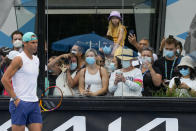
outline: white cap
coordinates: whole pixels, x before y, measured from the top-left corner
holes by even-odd
[[[194,64],[193,59],[189,56],[186,56],[182,57],[182,58],[179,64],[178,63],[178,67],[181,66],[187,66],[194,69]]]

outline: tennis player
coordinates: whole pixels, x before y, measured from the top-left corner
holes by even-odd
[[[27,126],[30,131],[41,131],[42,129],[42,119],[38,101],[37,92],[37,79],[39,72],[39,61],[38,57],[33,55],[33,54],[37,52],[38,40],[36,35],[32,32],[29,32],[25,33],[22,39],[23,39],[24,49],[17,57],[15,57],[3,76],[2,81],[3,84],[5,88],[8,92],[11,97],[10,103],[9,106],[9,110],[11,115],[12,127],[12,131],[25,131],[25,126]]]

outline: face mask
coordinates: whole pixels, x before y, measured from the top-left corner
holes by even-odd
[[[106,54],[107,55],[111,53],[111,47],[109,46],[110,47],[105,46],[103,49],[104,54]]]
[[[130,67],[130,61],[129,60],[127,61],[122,60],[122,62],[121,60],[122,66],[123,68],[127,68]]]
[[[94,64],[95,62],[95,58],[93,57],[86,57],[86,62],[90,65]]]
[[[77,63],[71,63],[70,68],[70,70],[75,70],[77,67]]]
[[[189,69],[182,69],[181,68],[180,73],[182,76],[186,76],[190,74],[190,73]]]
[[[164,49],[164,53],[163,51],[164,54],[163,55],[170,58],[174,56],[174,51],[172,51]]]
[[[21,40],[17,40],[13,43],[14,47],[16,47],[17,48],[22,47],[22,41]]]
[[[53,71],[52,70],[48,70],[49,73],[53,73]]]
[[[115,63],[111,62],[109,66],[109,69],[113,72],[115,69],[116,71]]]
[[[152,62],[152,58],[150,57],[144,56],[146,57],[142,57],[142,63],[147,63],[145,62],[151,63]]]

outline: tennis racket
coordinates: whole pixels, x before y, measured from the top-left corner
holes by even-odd
[[[41,96],[39,103],[40,104],[41,112],[48,112],[53,111],[60,107],[60,106],[62,102],[63,97],[63,93],[61,89],[59,87],[55,86],[51,86],[47,88],[46,88],[42,95]],[[45,93],[50,89],[53,89],[51,88],[57,89],[59,92],[60,96],[54,97],[57,98],[57,101],[53,101],[48,99],[43,99]]]

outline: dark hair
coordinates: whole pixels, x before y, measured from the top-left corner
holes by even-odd
[[[153,55],[153,49],[150,47],[143,47],[141,51],[141,52],[146,51],[150,51]]]
[[[23,36],[23,33],[17,30],[15,31],[11,34],[12,41],[13,40],[13,36],[16,34],[21,34],[19,35]]]
[[[74,57],[75,57],[77,62],[77,66],[76,71],[79,67],[79,62],[78,58],[75,54],[71,54],[71,58]]]
[[[177,47],[179,45],[181,50],[183,50],[183,49],[181,41],[177,40]]]
[[[169,35],[169,36],[165,41],[165,43],[170,44],[168,45],[174,44],[176,48],[177,46],[177,41],[174,37],[173,35]]]
[[[121,69],[122,68],[121,59],[116,56],[115,57],[117,61],[117,69]]]
[[[97,52],[98,56],[100,56],[103,60],[104,62],[105,60],[105,56],[103,52],[99,51]]]
[[[71,47],[76,46],[78,47],[78,51],[83,54],[84,53],[84,49],[83,48],[80,44],[81,43],[76,43]]]

